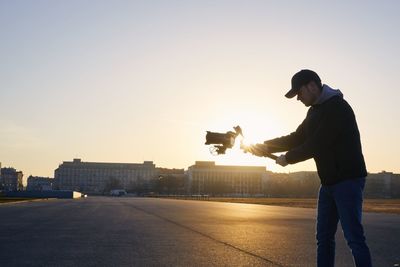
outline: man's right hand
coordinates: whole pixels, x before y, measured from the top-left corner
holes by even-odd
[[[244,152],[247,153],[247,152],[251,153],[256,156],[263,157],[270,153],[268,150],[268,145],[264,144],[260,143],[262,144],[256,144],[247,146],[243,148]]]

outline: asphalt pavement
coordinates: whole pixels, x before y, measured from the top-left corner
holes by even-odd
[[[315,230],[315,209],[201,201],[122,197],[89,197],[84,199],[68,200],[54,200],[8,204],[0,204],[0,266],[189,266],[315,266],[316,253]],[[367,240],[373,259],[374,266],[394,266],[400,263],[400,215],[365,213],[363,218]],[[337,236],[336,266],[354,266],[351,255],[339,226]]]

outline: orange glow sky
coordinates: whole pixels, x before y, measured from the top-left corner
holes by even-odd
[[[400,173],[400,167],[398,158],[400,129],[398,120],[400,116],[398,78],[400,66],[400,38],[398,34],[400,4],[396,1],[334,1],[51,1],[1,1],[0,6],[0,33],[0,88],[1,92],[0,117],[0,161],[3,167],[10,166],[23,171],[25,175],[53,176],[58,164],[78,157],[84,161],[133,162],[152,160],[160,167],[186,168],[198,160],[213,160],[220,164],[266,165],[268,169],[279,172],[307,170],[315,170],[314,161],[309,161],[284,168],[275,165],[273,161],[246,155],[235,149],[220,157],[211,156],[204,142],[206,130],[225,132],[240,124],[249,140],[256,142],[287,134],[294,130],[306,115],[307,110],[299,101],[287,99],[283,96],[289,88],[291,76],[301,68],[309,68],[318,72],[323,82],[342,91],[356,113],[369,172],[390,171]]]

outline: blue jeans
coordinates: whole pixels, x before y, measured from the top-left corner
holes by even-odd
[[[364,231],[361,222],[362,213],[363,191],[365,184],[365,178],[359,178],[355,179],[347,180],[331,186],[321,185],[319,192],[317,223],[317,232],[316,236],[317,242],[317,263],[318,267],[333,267],[335,258],[335,235],[337,228],[338,221],[340,220],[345,239],[352,252],[354,262],[357,267],[368,267],[372,266],[370,252],[365,240]]]

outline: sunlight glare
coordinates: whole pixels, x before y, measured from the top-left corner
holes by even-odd
[[[258,166],[267,166],[267,170],[275,169],[275,164],[272,160],[262,157],[255,156],[249,153],[245,153],[240,148],[241,141],[244,145],[248,145],[262,143],[266,140],[279,136],[282,132],[281,125],[275,118],[269,117],[265,114],[265,111],[256,110],[252,110],[243,112],[239,114],[231,114],[224,118],[218,117],[221,121],[220,130],[222,126],[226,126],[225,131],[231,130],[233,126],[240,125],[243,131],[243,137],[239,136],[236,140],[233,148],[226,151],[226,154],[217,156],[215,159],[216,163],[222,165]]]

